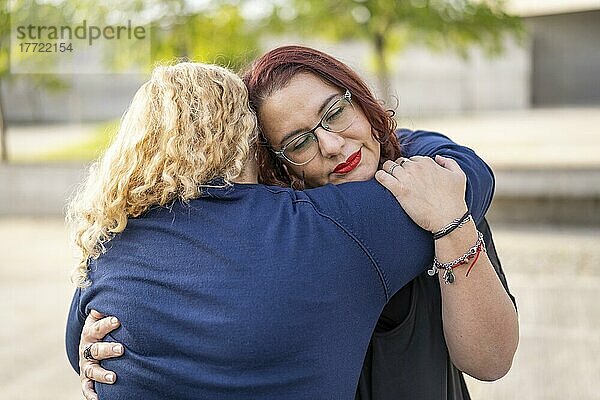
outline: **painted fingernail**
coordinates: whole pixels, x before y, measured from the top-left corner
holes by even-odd
[[[115,317],[111,317],[110,321],[112,325],[117,325],[118,323],[118,319]]]
[[[105,377],[106,381],[111,382],[115,381],[114,380],[114,375],[109,373],[105,375]]]
[[[112,347],[113,351],[113,352],[117,354],[121,354],[123,350],[121,345],[116,345]]]

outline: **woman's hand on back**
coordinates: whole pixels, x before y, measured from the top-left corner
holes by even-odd
[[[102,342],[102,339],[109,333],[118,328],[120,324],[116,317],[108,317],[92,309],[90,313],[87,317],[80,338],[79,353],[80,378],[83,396],[88,400],[99,400],[94,388],[94,382],[99,382],[109,384],[113,384],[116,380],[116,374],[101,367],[100,361],[109,358],[120,357],[123,353],[123,344],[112,342]],[[89,346],[89,355],[94,359],[85,358],[85,353]]]
[[[433,232],[438,231],[455,218],[462,216],[468,210],[465,202],[466,176],[455,160],[436,155],[435,160],[429,157],[415,156],[410,158],[400,158],[395,161],[386,161],[383,165],[383,170],[377,171],[375,178],[392,193],[405,211],[421,228]]]

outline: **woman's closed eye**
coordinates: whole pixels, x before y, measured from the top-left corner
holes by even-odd
[[[324,120],[324,122],[328,125],[332,123],[342,116],[346,107],[344,106],[339,106],[329,111]]]
[[[292,142],[291,142],[289,147],[287,148],[291,151],[301,150],[302,149],[308,146],[313,142],[314,142],[314,137],[312,133],[308,133],[310,134],[303,135],[299,137]]]

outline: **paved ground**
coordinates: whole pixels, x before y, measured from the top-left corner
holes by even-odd
[[[518,300],[521,325],[521,342],[513,368],[503,380],[493,383],[469,382],[474,399],[495,400],[518,399],[537,400],[566,399],[589,400],[600,398],[596,385],[600,372],[600,309],[597,304],[597,297],[600,293],[600,229],[557,229],[549,227],[532,230],[495,226],[496,242],[513,291]],[[64,324],[72,290],[67,278],[73,262],[61,219],[0,219],[0,329],[0,400],[35,399],[70,400],[80,399],[77,378],[66,361],[63,338]]]
[[[7,145],[11,159],[26,160],[41,154],[62,149],[75,144],[85,142],[89,136],[95,134],[95,128],[99,125],[91,123],[92,124],[61,124],[8,126],[7,133]]]
[[[520,168],[556,168],[561,169],[600,168],[600,107],[594,108],[566,108],[500,111],[460,116],[452,116],[437,118],[418,118],[401,120],[399,125],[415,129],[423,129],[443,132],[459,143],[470,146],[496,170]]]

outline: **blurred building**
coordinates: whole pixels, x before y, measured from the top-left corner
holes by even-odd
[[[531,39],[531,100],[533,106],[579,105],[600,104],[600,6],[593,10],[561,14],[541,15],[533,15],[526,18],[527,26],[532,34]]]
[[[466,61],[455,55],[434,53],[419,47],[410,47],[393,59],[392,93],[399,99],[398,112],[404,116],[420,116],[461,113],[484,110],[525,109],[532,107],[594,105],[600,104],[600,1],[595,0],[514,0],[509,2],[511,11],[523,16],[529,35],[524,44],[508,43],[506,52],[500,57],[489,59],[476,49]],[[69,86],[69,90],[53,93],[36,87],[23,76],[12,83],[1,86],[8,123],[101,121],[115,118],[121,115],[135,91],[146,77],[133,74],[82,75],[61,75]],[[376,88],[376,81],[369,68],[369,48],[363,43],[326,44],[319,41],[308,43],[332,53],[363,73]],[[273,39],[268,45],[282,44],[281,39]]]

